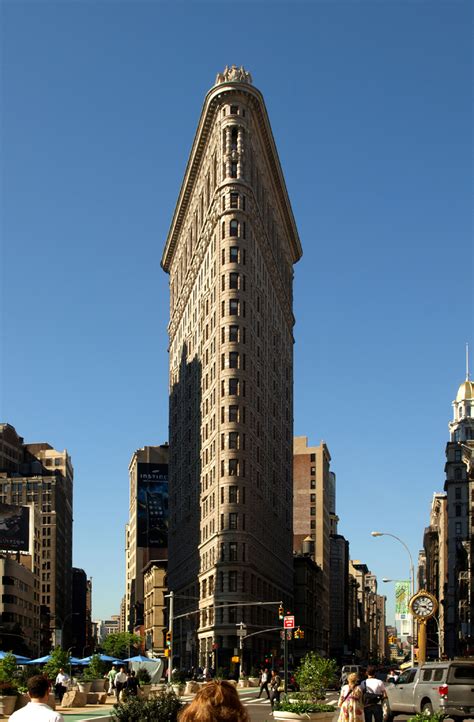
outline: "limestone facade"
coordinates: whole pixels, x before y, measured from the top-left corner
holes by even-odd
[[[237,645],[236,624],[243,620],[249,626],[275,626],[276,607],[232,607],[241,602],[292,600],[292,485],[293,357],[292,268],[302,252],[263,98],[244,69],[232,67],[219,76],[206,98],[163,255],[162,266],[170,276],[169,360],[170,368],[170,502],[169,587],[178,593],[175,613],[199,608],[175,642],[175,652],[184,662],[223,663]],[[192,637],[197,636],[199,660],[189,659]],[[253,649],[264,649],[266,639],[257,637]]]

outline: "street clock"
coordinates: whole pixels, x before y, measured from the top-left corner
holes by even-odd
[[[419,590],[409,601],[409,608],[414,617],[419,620],[426,620],[432,617],[436,613],[438,606],[438,602],[434,595],[425,590]]]

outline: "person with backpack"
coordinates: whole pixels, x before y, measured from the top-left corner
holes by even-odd
[[[385,685],[380,680],[375,677],[376,669],[373,665],[367,668],[367,679],[362,682],[360,686],[362,691],[362,698],[364,706],[364,712],[365,722],[383,722],[383,715],[382,702],[387,696]]]
[[[342,686],[338,702],[338,706],[340,710],[338,722],[362,722],[364,711],[362,701],[362,692],[359,686],[359,679],[357,673],[353,672],[348,674],[346,683]]]

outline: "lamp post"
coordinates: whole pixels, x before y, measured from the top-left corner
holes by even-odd
[[[410,562],[411,595],[412,598],[415,593],[415,582],[413,558],[409,549],[405,542],[397,536],[391,533],[376,531],[372,531],[371,534],[373,537],[388,536],[398,541],[405,549],[408,554]],[[411,626],[411,643],[410,647],[411,657],[411,666],[413,667],[415,662],[414,647],[414,619],[412,614],[410,612]]]

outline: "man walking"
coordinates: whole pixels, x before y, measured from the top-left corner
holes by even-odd
[[[115,686],[115,690],[117,702],[121,701],[120,700],[120,693],[124,688],[126,684],[127,680],[127,675],[124,667],[120,667],[120,671],[116,675],[114,680]]]
[[[269,678],[268,673],[268,669],[263,669],[265,670],[261,670],[260,681],[260,689],[259,694],[257,698],[258,699],[260,698],[263,690],[265,690],[268,699],[270,699],[270,694],[268,688]]]
[[[376,669],[373,665],[367,668],[367,679],[363,681],[360,685],[363,695],[365,722],[383,722],[383,716],[382,703],[383,699],[387,697],[385,686],[382,682],[375,677]]]
[[[280,702],[280,686],[282,682],[281,677],[273,669],[271,673],[270,686],[270,701],[272,710],[273,710],[275,701],[278,703]]]

